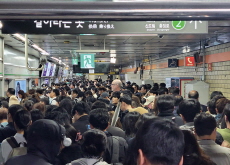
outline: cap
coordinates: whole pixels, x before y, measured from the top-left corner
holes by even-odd
[[[99,99],[103,99],[110,96],[109,95],[107,92],[103,92],[99,98]]]

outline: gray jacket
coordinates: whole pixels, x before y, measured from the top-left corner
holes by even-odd
[[[210,158],[210,159],[218,165],[230,165],[230,149],[228,148],[222,147],[217,144],[212,140],[202,140],[198,141],[198,142],[201,148]]]

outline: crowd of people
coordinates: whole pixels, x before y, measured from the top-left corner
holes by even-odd
[[[151,84],[145,84],[140,86],[134,82],[129,81],[124,84],[119,79],[103,81],[97,78],[94,81],[73,79],[59,84],[52,83],[50,87],[44,84],[41,89],[31,89],[26,93],[22,90],[18,91],[17,98],[13,88],[9,88],[6,93],[8,98],[0,98],[0,141],[1,145],[0,162],[6,165],[230,165],[230,101],[219,91],[213,91],[206,106],[199,103],[199,92],[194,90],[189,92],[187,100],[180,95],[180,90],[175,87],[166,88],[165,83],[149,85]]]

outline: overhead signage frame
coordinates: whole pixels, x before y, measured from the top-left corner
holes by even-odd
[[[2,22],[3,26],[2,31],[3,34],[12,34],[16,33],[29,34],[99,34],[103,35],[114,34],[208,34],[208,21],[190,20],[192,21],[91,21],[69,20],[3,20]]]

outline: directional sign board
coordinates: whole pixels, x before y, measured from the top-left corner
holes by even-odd
[[[3,25],[2,32],[4,34],[12,34],[16,33],[29,34],[155,34],[203,34],[208,33],[208,22],[206,21],[192,20],[194,21],[90,21],[68,20],[2,20]]]

